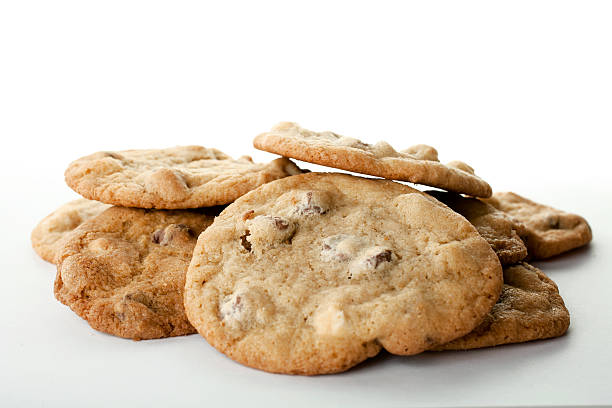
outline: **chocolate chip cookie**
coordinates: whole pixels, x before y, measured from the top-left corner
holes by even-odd
[[[524,224],[526,228],[525,234],[522,236],[527,246],[529,259],[543,259],[552,257],[587,244],[592,240],[592,231],[586,220],[579,215],[567,213],[551,207],[537,203],[512,192],[496,192],[492,198],[485,200],[496,208],[507,213]]]
[[[183,291],[186,273],[198,235],[211,224],[219,209],[215,208],[204,211],[169,211],[113,207],[81,224],[67,237],[57,256],[57,273],[54,290],[56,298],[69,307],[95,329],[117,336],[139,340],[183,335],[195,332],[185,315],[183,305]]]
[[[381,141],[374,145],[364,143],[357,139],[346,137],[330,132],[315,132],[302,128],[295,123],[283,122],[274,127],[271,131],[258,135],[252,144],[258,149],[309,162],[350,171],[396,180],[401,180],[441,188],[446,190],[478,197],[491,197],[491,186],[474,174],[474,170],[464,162],[454,161],[445,165],[439,162],[437,152],[434,148],[426,145],[416,145],[399,152],[387,143]]]
[[[504,283],[501,295],[498,301],[480,325],[469,334],[446,344],[434,348],[434,350],[463,350],[494,346],[503,344],[524,342],[561,336],[567,331],[570,323],[570,316],[558,291],[556,284],[538,269],[525,263],[504,268]]]
[[[33,230],[31,234],[31,239],[32,247],[39,256],[46,261],[53,263],[57,252],[61,245],[61,241],[65,236],[79,225],[86,220],[99,214],[110,206],[99,202],[83,199],[78,199],[65,204],[41,220]]]
[[[515,264],[527,257],[527,249],[520,236],[525,234],[526,229],[524,225],[506,213],[498,210],[494,207],[478,199],[465,197],[458,194],[440,191],[427,191],[428,194],[434,197],[451,208],[466,218],[470,223],[474,225],[482,237],[486,239],[498,256],[502,265],[506,265]]]
[[[290,160],[283,158],[277,159],[267,164],[256,164],[247,156],[235,160],[218,150],[196,146],[186,146],[158,150],[132,150],[116,152],[99,152],[79,159],[70,164],[65,173],[66,182],[73,189],[86,198],[120,206],[146,208],[169,209],[180,209],[204,207],[227,204],[249,191],[264,183],[301,172]]]
[[[502,284],[502,268],[492,248],[465,219],[434,199],[405,185],[386,180],[368,179],[342,174],[309,173],[286,178],[266,184],[242,197],[225,209],[199,238],[186,278],[185,309],[191,323],[211,345],[240,363],[271,372],[309,375],[341,372],[376,354],[383,348],[395,354],[412,355],[467,334],[480,323],[498,299]]]

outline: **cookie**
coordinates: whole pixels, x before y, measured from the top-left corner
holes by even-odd
[[[41,220],[32,231],[31,236],[31,241],[33,249],[43,260],[54,263],[55,256],[58,250],[61,246],[61,239],[73,230],[84,221],[97,215],[110,206],[93,200],[78,199],[65,204]]]
[[[183,305],[183,291],[186,273],[198,235],[211,224],[218,209],[209,209],[205,211],[169,211],[113,207],[81,224],[67,237],[57,256],[57,272],[54,290],[56,298],[89,323],[94,329],[117,336],[139,340],[183,335],[196,332],[185,316]]]
[[[405,185],[387,180],[369,179],[343,174],[308,173],[279,180],[262,186],[230,204],[199,238],[186,278],[185,307],[190,322],[211,345],[240,363],[270,372],[310,375],[341,372],[376,354],[383,348],[395,354],[411,355],[469,333],[486,315],[499,297],[502,283],[502,270],[497,257],[489,245],[469,222],[434,199]]]
[[[499,258],[502,265],[506,265],[515,264],[527,257],[527,249],[520,236],[525,234],[525,227],[519,222],[507,214],[480,200],[474,198],[464,197],[458,194],[440,191],[427,191],[427,194],[431,195],[463,216],[473,225],[474,225],[480,234],[491,246]]]
[[[260,185],[276,179],[301,172],[290,160],[283,158],[277,159],[267,164],[254,164],[251,158],[246,156],[235,160],[218,150],[195,146],[185,146],[158,150],[132,150],[116,152],[99,152],[79,159],[71,163],[65,173],[66,182],[74,190],[86,198],[120,206],[146,208],[169,209],[180,209],[204,207],[227,204]]]
[[[567,331],[570,323],[570,316],[558,291],[556,284],[538,269],[525,263],[504,268],[504,283],[501,295],[498,301],[480,325],[469,334],[446,344],[436,347],[435,350],[463,350],[493,346],[511,343],[518,343],[561,336]]]
[[[473,169],[463,162],[455,161],[444,165],[438,161],[437,151],[432,147],[424,145],[416,145],[400,152],[395,151],[388,143],[381,141],[374,145],[367,144],[353,138],[346,137],[330,132],[315,132],[304,129],[294,123],[282,122],[274,127],[271,131],[258,135],[252,144],[258,149],[309,162],[349,171],[391,179],[407,181],[479,197],[491,197],[491,187],[483,180],[475,175]]]
[[[524,224],[526,228],[525,235],[522,236],[527,246],[529,259],[543,259],[552,257],[587,244],[592,240],[592,231],[586,220],[581,216],[564,212],[551,207],[539,204],[512,192],[496,192],[493,197],[485,201],[498,209],[507,213]]]

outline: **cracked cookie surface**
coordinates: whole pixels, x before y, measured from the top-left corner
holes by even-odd
[[[74,190],[86,198],[120,206],[144,208],[171,209],[183,209],[204,207],[227,204],[249,191],[264,183],[301,172],[291,161],[285,158],[277,159],[267,164],[254,163],[249,156],[233,159],[219,150],[197,146],[184,146],[157,150],[131,150],[115,152],[99,152],[79,159],[71,163],[65,173],[66,182]]]
[[[177,210],[173,211],[113,207],[83,223],[66,238],[57,258],[57,272],[54,290],[56,298],[69,307],[97,330],[118,336],[138,340],[184,335],[196,332],[185,316],[183,304],[183,292],[186,272],[199,234],[212,222],[219,209],[215,208],[199,211]]]
[[[426,193],[432,196],[463,216],[473,225],[474,225],[483,238],[489,243],[498,256],[502,265],[506,265],[515,264],[527,257],[527,249],[521,237],[526,233],[525,226],[517,220],[513,219],[510,215],[478,199],[463,196],[453,193],[438,191],[427,191]]]
[[[475,174],[469,165],[459,161],[454,161],[445,165],[439,162],[436,149],[426,145],[416,145],[399,152],[385,142],[379,142],[373,145],[364,143],[356,139],[339,135],[332,132],[315,132],[305,129],[294,123],[282,122],[275,126],[271,131],[258,135],[252,143],[258,149],[309,162],[349,171],[391,179],[407,181],[479,197],[491,197],[491,186]]]
[[[512,343],[518,343],[561,336],[567,331],[570,323],[570,317],[555,283],[538,269],[526,263],[515,265],[504,268],[504,283],[501,295],[498,301],[480,325],[469,334],[446,344],[434,348],[433,350],[463,350],[493,346]]]
[[[111,206],[95,201],[84,199],[77,199],[63,205],[40,221],[32,231],[31,236],[32,247],[41,258],[51,263],[55,263],[55,257],[62,244],[62,239],[73,230],[86,220],[99,214]]]
[[[498,209],[507,213],[524,224],[526,228],[525,234],[521,236],[525,241],[530,259],[542,259],[549,258],[588,244],[592,239],[592,232],[590,226],[584,218],[578,215],[569,213],[544,205],[535,202],[512,192],[496,192],[493,196],[485,201]]]
[[[492,248],[465,219],[430,197],[407,186],[387,180],[376,180],[340,174],[310,173],[277,180],[247,194],[226,208],[209,228],[200,236],[187,274],[185,290],[185,309],[191,323],[210,344],[241,364],[272,372],[312,375],[344,371],[384,349],[396,354],[411,355],[466,334],[479,323],[497,300],[502,286],[502,268]]]

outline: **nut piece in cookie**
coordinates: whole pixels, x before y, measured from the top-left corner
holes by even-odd
[[[219,150],[197,146],[182,146],[173,148],[154,150],[132,150],[117,152],[100,152],[80,158],[70,164],[65,173],[66,182],[74,190],[86,198],[120,206],[144,208],[171,209],[184,209],[206,207],[227,204],[249,191],[265,183],[281,178],[301,173],[300,169],[287,158],[279,158],[267,164],[254,163],[249,156],[233,159]]]
[[[578,215],[569,213],[532,201],[517,194],[509,192],[497,192],[492,198],[485,201],[500,210],[510,215],[525,225],[525,232],[521,235],[527,246],[529,259],[545,259],[588,244],[592,239],[592,232],[590,226],[584,218]]]
[[[498,256],[500,261],[504,265],[515,264],[527,257],[527,248],[521,238],[525,233],[525,226],[520,222],[508,214],[478,199],[466,197],[457,194],[440,191],[427,191],[427,193],[448,206],[453,210],[465,217],[472,225],[474,225],[482,237],[486,239]]]
[[[394,354],[409,355],[425,351],[435,343],[449,342],[472,331],[492,308],[501,293],[502,267],[491,247],[468,221],[433,198],[407,186],[387,180],[369,179],[342,174],[308,173],[271,182],[249,193],[228,206],[200,236],[186,278],[184,301],[189,320],[208,343],[241,364],[272,372],[311,375],[344,371],[384,349]],[[301,208],[310,208],[314,202],[325,211],[301,214]]]
[[[100,214],[87,220],[67,236],[58,252],[57,263],[57,272],[54,290],[56,298],[89,323],[94,329],[117,336],[139,340],[183,335],[193,333],[194,329],[185,316],[183,304],[183,292],[186,272],[199,234],[212,222],[217,209],[190,211],[164,211],[117,207],[111,207]]]
[[[395,180],[401,180],[441,188],[446,190],[478,197],[491,197],[491,187],[474,173],[473,168],[462,162],[455,161],[445,165],[439,162],[437,150],[430,146],[419,144],[399,152],[386,142],[380,141],[375,144],[368,144],[353,138],[343,136],[329,131],[317,132],[305,129],[293,122],[283,122],[273,127],[271,131],[260,134],[252,141],[255,147],[262,150],[305,161],[331,167]]]
[[[451,342],[435,347],[434,350],[464,350],[513,343],[518,343],[561,336],[567,331],[570,321],[570,316],[558,291],[556,284],[538,269],[526,263],[505,267],[504,272],[504,284],[500,298],[480,325],[467,335]]]

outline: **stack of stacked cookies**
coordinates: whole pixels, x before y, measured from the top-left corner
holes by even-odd
[[[55,296],[96,329],[110,334],[133,339],[152,339],[196,333],[183,311],[183,292],[186,272],[199,234],[211,224],[223,207],[247,192],[265,183],[302,172],[289,159],[281,158],[266,164],[256,164],[247,156],[235,160],[218,150],[194,146],[157,150],[139,150],[116,152],[100,152],[79,159],[70,164],[65,174],[67,184],[85,198],[67,204],[45,218],[32,232],[33,247],[42,258],[56,264],[58,272],[54,287]]]
[[[67,184],[86,198],[66,205],[44,219],[32,233],[33,247],[40,256],[58,265],[54,295],[97,330],[126,338],[151,339],[199,332],[212,346],[240,363],[271,372],[312,375],[344,371],[384,349],[396,355],[410,355],[429,350],[469,349],[561,336],[569,327],[569,314],[554,282],[526,260],[548,258],[589,243],[592,233],[584,218],[535,203],[513,193],[496,193],[463,162],[439,163],[435,149],[422,144],[399,152],[383,141],[373,145],[329,132],[315,133],[292,123],[282,123],[253,140],[256,148],[285,156],[266,165],[253,163],[248,156],[235,160],[216,150],[194,147],[93,154],[73,162],[66,171]],[[314,173],[300,170],[288,157],[385,179],[366,178],[340,173]],[[423,192],[392,180],[408,181],[445,190]]]

